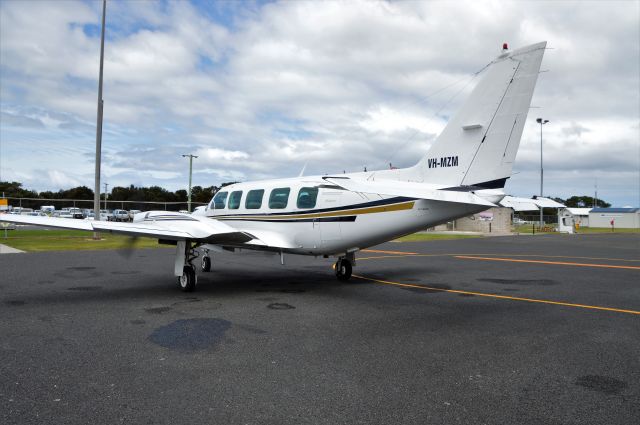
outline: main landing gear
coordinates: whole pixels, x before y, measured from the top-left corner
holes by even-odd
[[[340,256],[337,261],[335,265],[335,270],[336,276],[338,280],[345,281],[349,280],[352,274],[352,269],[355,264],[355,255],[352,253],[350,253],[345,256]]]
[[[204,272],[210,272],[212,263],[211,259],[209,255],[209,250],[207,249],[203,249],[203,255],[201,261],[201,271]]]
[[[177,246],[176,257],[174,267],[174,273],[177,278],[178,283],[182,291],[187,292],[191,292],[194,290],[197,283],[197,278],[193,262],[199,255],[198,251],[196,251],[196,245],[189,241],[178,241]]]
[[[195,272],[195,268],[191,265],[183,266],[183,274],[178,277],[178,282],[180,287],[182,291],[187,292],[192,292],[195,288],[197,277]]]

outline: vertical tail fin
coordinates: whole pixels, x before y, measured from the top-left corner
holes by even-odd
[[[489,188],[504,187],[505,180],[510,177],[534,90],[546,44],[542,42],[503,54],[491,63],[486,72],[458,113],[452,118],[426,155],[417,165],[409,169],[420,181],[451,186],[479,186]]]

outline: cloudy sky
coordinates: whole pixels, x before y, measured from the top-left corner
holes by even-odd
[[[545,195],[564,197],[593,193],[597,181],[599,197],[619,206],[640,206],[640,1],[552,1],[350,2],[130,1],[112,1],[107,4],[104,91],[103,181],[113,185],[159,185],[175,191],[188,185],[188,160],[180,154],[195,153],[193,184],[207,186],[227,181],[297,176],[306,163],[305,174],[320,174],[414,164],[425,152],[476,83],[473,75],[499,53],[503,42],[515,47],[546,40],[548,45],[517,160],[506,190],[513,195],[529,197],[539,192],[540,130],[534,119],[539,116],[551,120],[544,128]],[[101,1],[0,0],[0,180],[21,181],[27,187],[42,191],[85,185],[93,187],[97,85],[100,41]]]

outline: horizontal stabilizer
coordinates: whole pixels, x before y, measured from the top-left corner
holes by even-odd
[[[504,207],[511,208],[515,211],[536,211],[540,208],[564,208],[564,205],[548,198],[538,197],[535,199],[506,196],[499,203]]]
[[[451,191],[438,189],[437,186],[419,183],[383,180],[379,181],[358,180],[346,177],[334,177],[328,176],[322,178],[331,183],[353,192],[368,193],[391,196],[397,196],[446,202],[474,205],[483,205],[489,207],[494,207],[496,205],[470,192]]]

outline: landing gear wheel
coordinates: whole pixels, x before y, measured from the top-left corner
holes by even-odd
[[[196,278],[195,269],[191,266],[184,266],[183,270],[183,274],[178,278],[178,283],[183,292],[192,292],[195,288],[196,282]]]
[[[338,280],[345,281],[349,280],[352,274],[352,265],[350,261],[346,259],[340,259],[336,262],[335,269],[336,275]]]
[[[209,256],[203,256],[201,262],[201,270],[204,272],[210,272],[211,268],[211,260]]]

